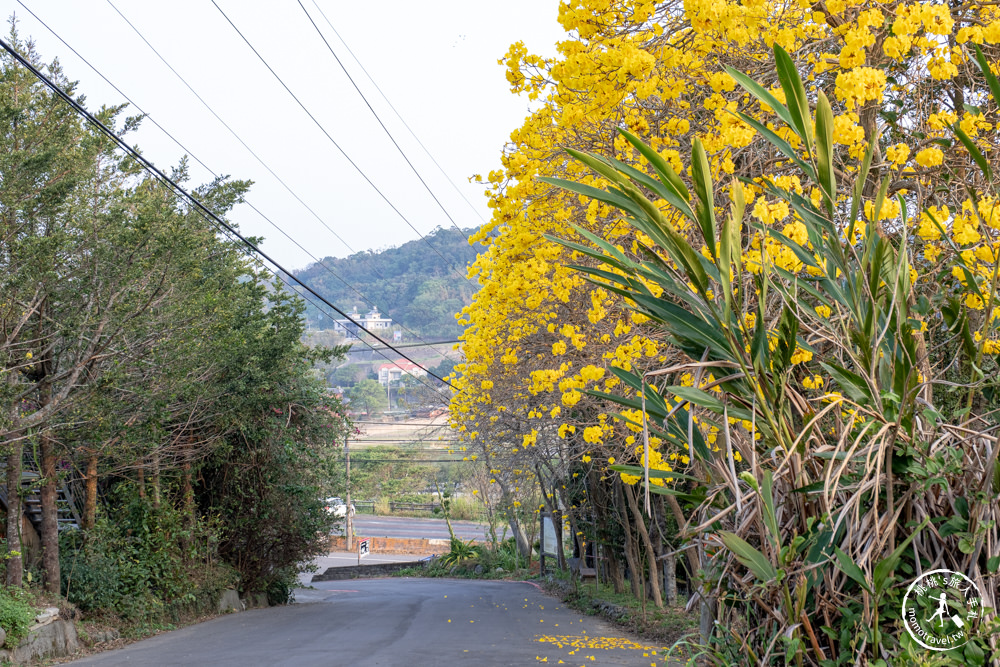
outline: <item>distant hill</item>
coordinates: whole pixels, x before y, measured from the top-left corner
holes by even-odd
[[[392,318],[394,324],[400,324],[421,337],[451,338],[461,333],[454,316],[461,308],[470,303],[477,286],[465,279],[467,266],[475,259],[477,252],[465,239],[475,231],[437,228],[424,238],[383,250],[359,252],[346,258],[325,258],[321,261],[344,280],[338,280],[319,264],[313,264],[297,273],[300,278],[341,310],[349,313],[356,307],[360,314],[369,311],[373,302],[383,316]],[[333,326],[330,317],[309,304],[305,313],[311,329],[327,329]],[[368,298],[367,303],[357,292]]]

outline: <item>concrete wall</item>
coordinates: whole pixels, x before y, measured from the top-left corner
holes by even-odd
[[[387,538],[383,537],[369,537],[369,549],[372,554],[402,554],[425,555],[442,555],[450,551],[450,539]],[[330,536],[330,551],[347,551],[346,544],[346,537],[340,536]],[[357,538],[355,538],[351,552],[357,552]]]
[[[324,572],[313,576],[311,582],[346,580],[351,579],[388,576],[406,568],[425,567],[425,562],[418,561],[403,563],[388,563],[329,568]]]

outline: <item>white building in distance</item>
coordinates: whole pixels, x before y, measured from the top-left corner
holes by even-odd
[[[357,338],[361,331],[361,327],[370,332],[380,335],[390,330],[392,325],[391,318],[382,317],[376,307],[364,315],[358,313],[357,306],[353,310],[349,315],[350,319],[339,319],[334,321],[333,330],[345,333],[348,338],[353,337]]]

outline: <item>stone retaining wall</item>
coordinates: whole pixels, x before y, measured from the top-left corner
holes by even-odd
[[[0,650],[0,659],[5,663],[22,664],[41,659],[63,657],[75,653],[79,648],[79,644],[74,623],[70,621],[58,619],[51,619],[45,623],[32,628],[26,638],[20,642],[16,648]]]

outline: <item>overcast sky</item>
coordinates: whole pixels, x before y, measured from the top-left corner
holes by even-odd
[[[403,160],[323,42],[297,0],[216,0],[221,8],[330,135],[402,215],[398,215],[311,120],[209,0],[110,0],[51,0],[0,0],[7,16],[17,13],[21,37],[32,36],[46,63],[57,56],[91,109],[126,101],[25,9],[30,10],[188,150],[181,149],[149,121],[131,138],[156,165],[167,170],[187,151],[216,172],[255,181],[247,199],[316,257],[345,256],[352,252],[398,245],[423,234],[452,223]],[[500,60],[511,43],[523,39],[531,53],[555,55],[554,43],[566,37],[557,21],[558,0],[506,0],[500,3],[471,0],[384,0],[378,3],[333,0],[301,0],[366,97],[455,223],[464,228],[478,225],[489,216],[481,184],[468,184],[467,177],[499,168],[500,149],[528,113],[528,99],[511,95]],[[232,215],[244,232],[265,237],[264,249],[289,268],[301,268],[313,260],[245,204]],[[249,153],[138,36],[114,8],[119,10],[208,105],[338,236],[330,232]],[[447,174],[447,178],[435,167],[349,54],[349,48]],[[192,185],[210,180],[212,176],[192,159]]]

